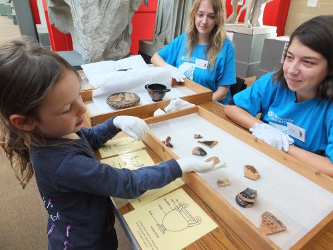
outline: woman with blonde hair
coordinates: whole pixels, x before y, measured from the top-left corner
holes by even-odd
[[[193,4],[188,16],[189,20],[186,32],[175,39],[166,46],[154,54],[151,61],[155,66],[159,66],[166,67],[170,72],[172,77],[179,82],[183,82],[185,77],[213,91],[213,100],[226,104],[231,96],[229,86],[236,83],[235,62],[235,56],[234,47],[231,41],[227,38],[225,29],[226,19],[226,14],[225,5],[223,0],[196,0]]]

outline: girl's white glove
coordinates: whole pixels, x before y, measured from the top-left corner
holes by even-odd
[[[289,149],[289,145],[295,143],[293,142],[295,141],[282,131],[269,125],[265,123],[261,124],[255,123],[255,124],[254,128],[250,128],[249,131],[252,132],[252,135],[261,140],[282,151],[282,147],[286,153]]]
[[[178,159],[177,161],[183,173],[193,171],[201,173],[205,173],[216,170],[222,167],[224,167],[227,165],[224,163],[219,162],[218,164],[215,164],[213,160],[208,162],[206,162],[203,158],[193,157],[185,157],[181,159]]]
[[[184,80],[186,77],[180,70],[173,66],[169,64],[168,64],[164,67],[171,73],[171,77],[177,81],[178,82],[184,82]]]
[[[113,119],[113,123],[117,128],[122,130],[122,131],[136,140],[143,140],[147,135],[147,131],[149,128],[145,121],[137,117],[131,116],[118,116]]]

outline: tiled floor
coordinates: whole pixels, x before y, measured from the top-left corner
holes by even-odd
[[[14,19],[10,19],[6,16],[0,16],[0,45],[13,39],[20,38],[21,36],[20,30],[18,25],[14,25],[13,20]]]

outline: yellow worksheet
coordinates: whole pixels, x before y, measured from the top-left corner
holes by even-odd
[[[155,165],[155,164],[151,158],[146,150],[142,149],[143,150],[139,150],[128,153],[122,154],[115,157],[104,159],[103,159],[99,162],[104,163],[116,168],[126,168],[134,170],[145,166],[151,166]]]
[[[179,178],[174,181],[170,183],[162,188],[151,190],[149,190],[139,197],[135,199],[129,200],[129,201],[135,210],[136,209],[160,197],[176,189],[184,184],[184,181],[180,178]]]
[[[142,249],[159,250],[181,249],[192,243],[211,231],[217,228],[217,224],[203,211],[183,189],[179,189],[155,200],[124,215],[124,217],[135,238]]]
[[[128,152],[142,148],[146,147],[145,146],[142,141],[136,141],[131,137],[123,137],[123,138],[111,140],[107,141],[99,150],[100,153],[102,158],[110,157],[111,156]]]

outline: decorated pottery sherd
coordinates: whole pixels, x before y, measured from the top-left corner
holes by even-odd
[[[262,220],[260,228],[261,231],[268,235],[280,232],[286,230],[286,228],[284,224],[276,217],[271,213],[267,211],[262,214]]]
[[[216,164],[220,163],[220,161],[218,157],[214,156],[210,157],[205,160],[206,162],[213,161],[214,161],[215,165]]]
[[[219,142],[217,141],[198,141],[198,142],[207,146],[211,148],[217,144]]]
[[[207,154],[205,150],[200,147],[196,147],[192,150],[192,154],[194,155],[201,156],[205,156]]]
[[[238,197],[244,201],[249,202],[255,202],[255,201],[257,198],[257,191],[253,189],[249,188],[246,188],[245,190],[237,194]]]
[[[257,180],[260,176],[260,175],[256,169],[253,165],[244,165],[244,176],[248,178],[253,180]]]
[[[230,185],[231,184],[228,179],[224,178],[223,180],[218,179],[217,181],[217,185],[220,187],[224,187]]]
[[[253,202],[247,202],[243,200],[239,197],[238,196],[237,194],[236,196],[236,201],[238,205],[244,208],[249,208],[253,206]]]
[[[199,134],[194,134],[194,138],[197,139],[204,138]]]
[[[173,145],[171,143],[171,137],[169,136],[168,135],[165,141],[162,141],[162,143],[166,145],[168,147],[173,148]]]

